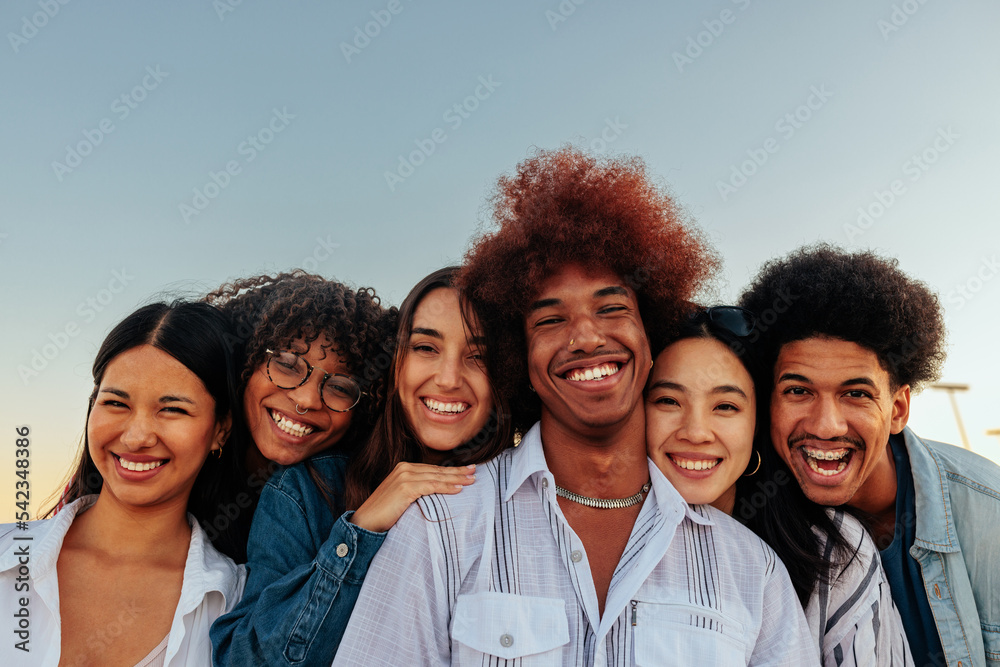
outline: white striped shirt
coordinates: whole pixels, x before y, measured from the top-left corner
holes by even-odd
[[[648,461],[652,485],[609,586],[603,617],[599,614],[597,596],[583,543],[566,521],[556,500],[554,480],[545,461],[537,423],[517,447],[477,469],[478,481],[455,496],[427,496],[410,508],[393,528],[373,562],[335,660],[334,665],[600,665],[818,665],[817,649],[785,569],[772,550],[748,530],[713,507],[689,507],[652,462]]]
[[[911,667],[914,663],[899,614],[894,604],[879,553],[871,537],[856,518],[829,507],[828,514],[856,553],[848,565],[827,585],[818,584],[806,608],[807,621],[815,637],[819,638],[819,646],[824,667]],[[821,547],[827,560],[831,558],[832,546],[825,542],[825,535],[815,530],[824,543]]]

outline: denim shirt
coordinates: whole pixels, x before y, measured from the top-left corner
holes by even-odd
[[[1000,667],[1000,467],[980,456],[955,446],[921,439],[907,428],[902,432],[910,460],[915,490],[916,521],[915,541],[910,553],[920,564],[924,586],[945,654],[944,664],[954,667]]]
[[[214,665],[331,665],[373,557],[381,545],[386,534],[367,531],[349,522],[352,511],[339,516],[332,512],[310,476],[305,462],[288,468],[279,468],[264,487],[253,520],[248,547],[248,575],[244,596],[232,612],[219,618],[211,630]],[[322,454],[308,460],[337,496],[342,496],[348,457],[337,454]]]

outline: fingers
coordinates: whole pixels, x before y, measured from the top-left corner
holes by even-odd
[[[455,468],[451,467],[444,467],[422,464],[400,463],[385,481],[392,485],[403,485],[413,483],[419,483],[441,481],[463,486],[471,485],[475,480],[475,465],[464,466]]]

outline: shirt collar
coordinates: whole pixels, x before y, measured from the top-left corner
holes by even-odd
[[[216,591],[223,595],[227,602],[234,601],[239,593],[240,579],[237,575],[238,567],[228,558],[216,550],[193,515],[188,513],[187,517],[192,529],[191,539],[185,566],[179,608],[185,614],[197,608],[208,593]],[[32,541],[22,543],[31,545],[32,577],[37,580],[42,578],[54,570],[65,536],[76,516],[90,508],[99,497],[95,494],[84,496],[68,504],[51,519],[29,522],[27,530],[18,532],[14,537],[31,537]],[[0,557],[0,571],[6,571],[18,565],[16,549],[11,548]]]
[[[42,579],[55,568],[64,538],[77,514],[89,509],[96,501],[97,494],[83,496],[62,508],[53,518],[28,522],[28,528],[17,533],[15,537],[30,537],[31,541],[14,541],[15,548],[8,550],[0,559],[0,571],[6,571],[18,565],[16,545],[21,544],[30,545],[32,568],[32,578],[36,580]]]
[[[957,534],[949,496],[945,494],[945,485],[941,482],[947,478],[943,463],[923,440],[917,436],[907,427],[903,431],[901,436],[891,436],[895,438],[901,437],[909,457],[910,467],[914,488],[916,522],[914,533],[915,539],[922,547],[935,551],[951,552],[959,550]]]
[[[207,537],[207,535],[193,515],[187,514],[192,528],[191,540],[184,571],[184,576],[178,609],[183,615],[194,611],[208,594],[214,591],[220,593],[226,601],[225,608],[230,608],[238,598],[240,579],[238,575],[238,567],[233,561],[216,550]]]
[[[518,447],[511,451],[511,470],[507,487],[503,496],[503,502],[509,501],[514,494],[529,478],[546,479],[554,486],[555,482],[545,460],[540,431],[540,422],[536,422],[522,438]],[[714,525],[711,519],[687,504],[654,463],[647,456],[647,461],[651,483],[651,495],[660,513],[664,516],[685,516],[700,525]]]

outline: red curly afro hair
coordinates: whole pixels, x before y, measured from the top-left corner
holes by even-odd
[[[669,330],[690,310],[690,302],[720,264],[713,250],[664,188],[652,182],[640,157],[598,157],[569,146],[558,150],[540,150],[517,166],[516,173],[500,177],[492,202],[497,228],[478,239],[467,253],[458,284],[487,317],[483,325],[497,331],[502,346],[500,378],[494,378],[498,389],[510,400],[516,427],[522,432],[537,419],[540,407],[528,384],[523,316],[541,284],[568,263],[609,268],[636,292],[645,325],[651,333]]]

